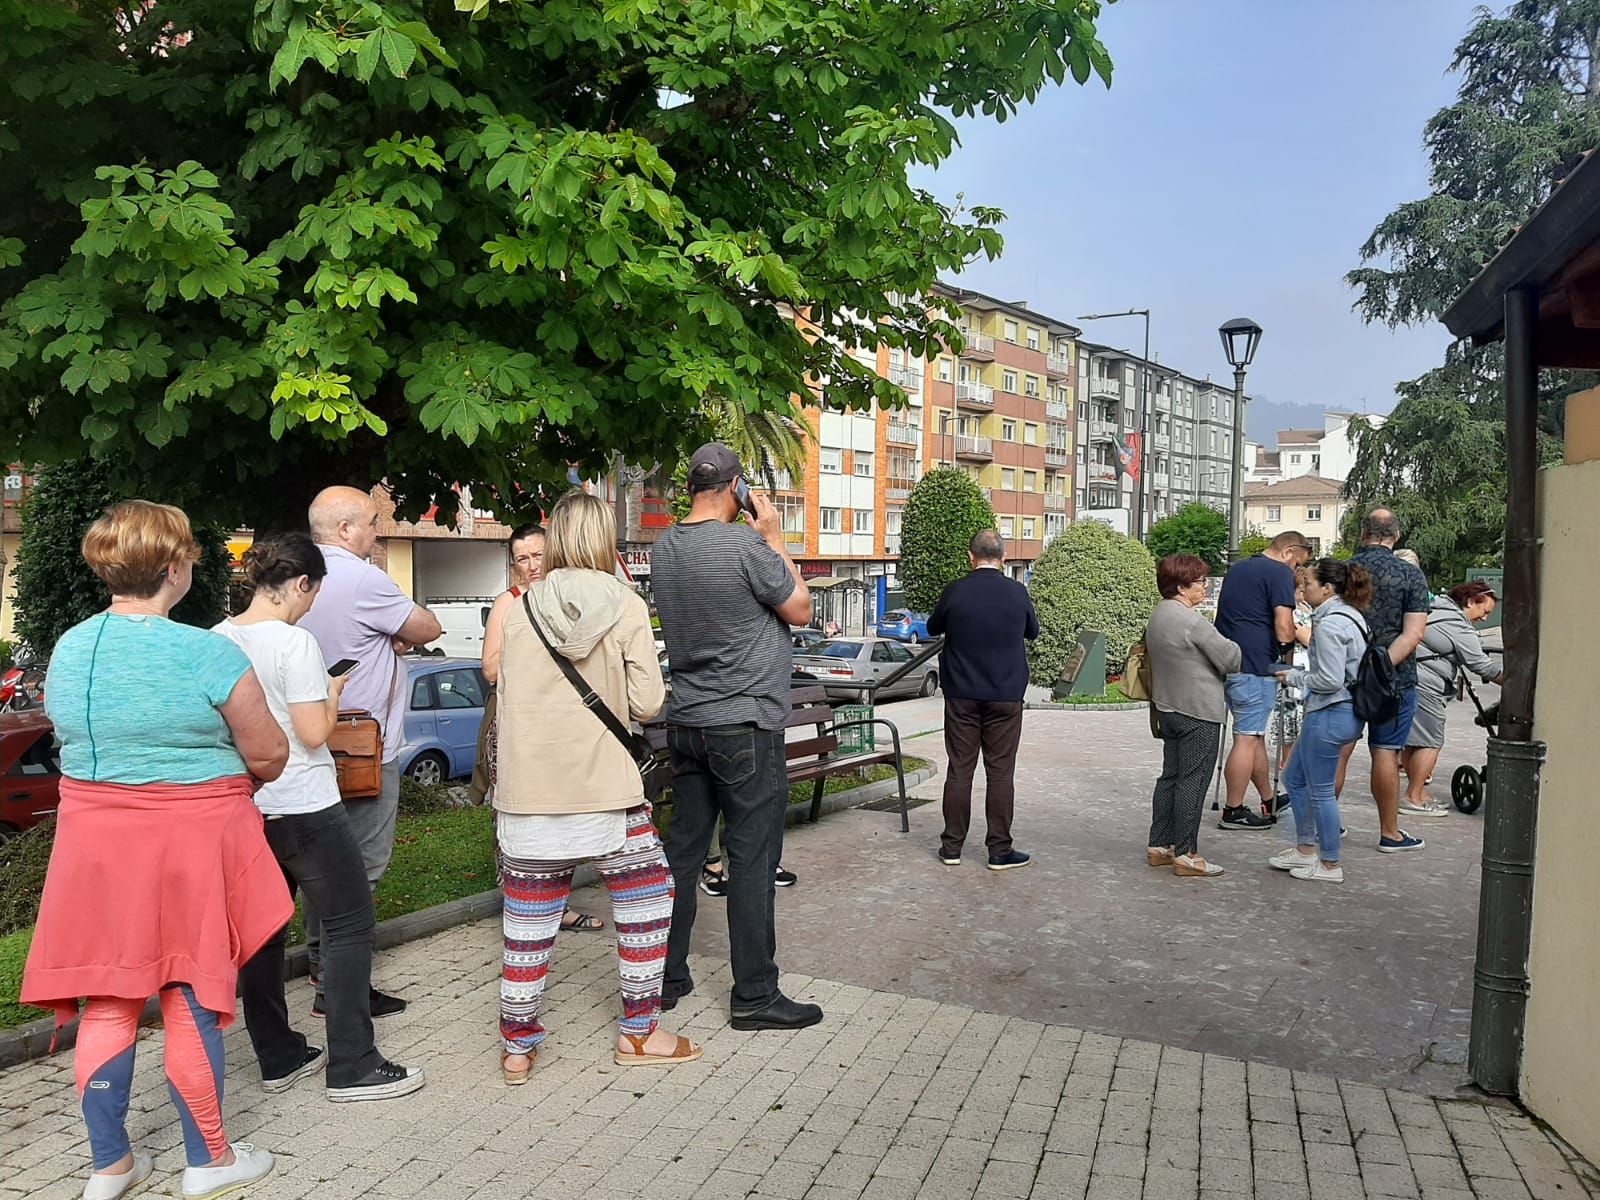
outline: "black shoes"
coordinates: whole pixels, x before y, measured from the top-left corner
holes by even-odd
[[[780,864],[776,870],[775,879],[775,886],[781,888],[794,886],[797,882],[797,874],[787,870]]]
[[[822,1020],[823,1012],[819,1005],[797,1002],[781,994],[764,1008],[746,1014],[734,1013],[731,1019],[732,1029],[740,1031],[781,1030],[798,1030],[817,1024]]]
[[[1021,868],[1029,865],[1032,860],[1031,855],[1013,850],[999,857],[990,857],[987,864],[989,871],[1003,871]]]
[[[374,987],[369,989],[370,1016],[375,1019],[396,1015],[406,1011],[407,1003],[404,999],[384,993]],[[315,1018],[325,1018],[324,996],[320,990],[315,993],[311,1013]]]
[[[1258,831],[1272,828],[1275,823],[1274,819],[1265,817],[1245,806],[1225,807],[1218,827],[1224,830],[1243,831]]]
[[[322,1047],[307,1044],[302,1064],[286,1075],[276,1078],[263,1078],[262,1087],[265,1092],[273,1094],[285,1092],[300,1080],[323,1069],[326,1064],[326,1053]]]
[[[420,1090],[425,1084],[423,1069],[415,1067],[404,1067],[386,1060],[368,1074],[365,1078],[352,1085],[341,1087],[330,1086],[326,1089],[327,1099],[332,1102],[353,1102],[382,1100],[400,1097]]]
[[[725,898],[728,892],[728,879],[725,871],[703,870],[699,886],[701,891],[714,898]],[[780,864],[775,873],[774,885],[779,888],[793,887],[797,882],[798,878],[794,872],[786,870]]]

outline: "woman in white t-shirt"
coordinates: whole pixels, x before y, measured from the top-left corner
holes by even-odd
[[[283,981],[285,933],[281,930],[240,972],[246,1022],[267,1092],[280,1092],[326,1065],[327,1097],[334,1101],[378,1100],[409,1094],[424,1085],[423,1072],[389,1062],[375,1047],[370,1006],[374,912],[363,861],[340,796],[334,760],[326,744],[337,723],[339,700],[348,670],[331,679],[316,637],[295,626],[313,604],[327,568],[322,552],[306,533],[286,533],[259,538],[244,556],[245,574],[255,593],[247,611],[215,628],[245,651],[262,683],[270,710],[289,739],[289,759],[280,777],[256,791],[254,799],[264,818],[266,837],[292,890],[301,889],[322,915],[322,983],[329,1050],[314,1046],[289,1024]]]

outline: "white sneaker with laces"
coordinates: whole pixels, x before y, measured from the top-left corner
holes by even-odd
[[[1408,801],[1402,800],[1399,807],[1400,814],[1411,816],[1433,818],[1441,818],[1449,815],[1449,809],[1437,801],[1430,801],[1423,805],[1414,805]]]
[[[1293,878],[1309,881],[1333,883],[1341,883],[1345,880],[1342,866],[1328,867],[1319,860],[1313,865],[1294,868],[1290,873]]]
[[[1298,868],[1314,865],[1319,861],[1315,854],[1303,855],[1295,845],[1269,857],[1269,865],[1277,870],[1292,871]]]
[[[272,1171],[275,1160],[270,1152],[256,1148],[249,1143],[239,1142],[232,1145],[236,1161],[226,1166],[202,1167],[186,1167],[182,1180],[182,1194],[185,1200],[213,1200],[241,1189],[262,1179]]]
[[[135,1151],[132,1156],[133,1164],[129,1171],[120,1175],[92,1174],[86,1184],[83,1193],[83,1200],[116,1200],[135,1191],[153,1172],[153,1161],[151,1155]]]

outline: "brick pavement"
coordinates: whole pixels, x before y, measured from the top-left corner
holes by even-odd
[[[497,921],[445,932],[379,956],[380,982],[412,999],[408,1014],[379,1023],[384,1050],[428,1069],[430,1084],[414,1097],[377,1105],[329,1105],[310,1081],[278,1097],[260,1092],[243,1027],[229,1031],[227,1117],[231,1136],[269,1147],[280,1157],[276,1174],[248,1193],[252,1200],[333,1200],[361,1196],[519,1200],[523,1197],[764,1197],[773,1200],[1026,1200],[1033,1197],[1103,1200],[1363,1200],[1563,1200],[1600,1195],[1600,1180],[1514,1109],[1424,1096],[1115,1037],[820,979],[786,976],[785,988],[826,1008],[824,1024],[800,1033],[737,1034],[726,1024],[727,968],[707,959],[696,964],[701,988],[672,1014],[676,1026],[707,1045],[703,1063],[665,1070],[616,1069],[609,1059],[616,1000],[611,942],[603,936],[565,934],[558,948],[548,1018],[553,1034],[528,1086],[509,1090],[499,1083],[496,1056]],[[86,1147],[73,1096],[69,1054],[0,1073],[0,1200],[63,1200],[80,1195]],[[136,1144],[157,1153],[155,1191],[176,1194],[182,1141],[162,1080],[156,1032],[142,1037],[130,1125]],[[310,991],[294,984],[291,1000],[304,1012]]]

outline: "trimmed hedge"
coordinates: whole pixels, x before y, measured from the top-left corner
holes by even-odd
[[[1158,600],[1154,561],[1144,545],[1097,522],[1085,521],[1071,525],[1053,541],[1034,566],[1030,590],[1041,625],[1040,637],[1028,647],[1031,682],[1044,687],[1055,685],[1083,630],[1094,630],[1107,636],[1107,672],[1113,676],[1120,674],[1131,646],[1138,641]]]
[[[970,571],[968,547],[975,534],[997,526],[993,508],[975,483],[963,472],[948,468],[931,470],[913,487],[905,507],[902,526],[900,568],[907,605],[916,612],[931,612],[944,588]]]

